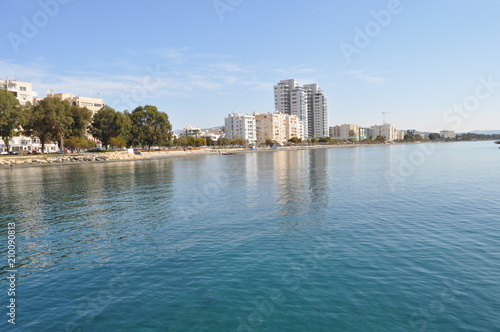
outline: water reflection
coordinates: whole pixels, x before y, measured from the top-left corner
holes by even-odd
[[[1,212],[0,220],[3,230],[8,222],[15,222],[18,230],[17,238],[22,248],[19,252],[18,267],[24,267],[23,272],[28,274],[41,269],[48,270],[65,259],[65,267],[69,269],[82,264],[88,264],[95,266],[108,262],[112,254],[111,248],[120,241],[134,236],[139,238],[150,235],[157,227],[170,220],[172,193],[172,170],[170,161],[159,162],[152,160],[141,162],[122,162],[22,168],[1,170],[0,186]]]

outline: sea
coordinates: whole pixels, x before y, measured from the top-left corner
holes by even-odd
[[[500,150],[492,141],[478,142],[432,143],[267,151],[220,155],[193,155],[143,160],[0,169],[0,248],[2,265],[0,291],[0,331],[201,331],[500,331]]]

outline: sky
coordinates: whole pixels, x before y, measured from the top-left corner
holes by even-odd
[[[236,111],[247,114],[274,111],[273,85],[284,79],[296,78],[300,84],[318,83],[329,98],[329,125],[352,123],[365,126],[383,123],[383,111],[387,121],[400,129],[416,129],[421,131],[454,130],[458,132],[500,129],[500,2],[493,0],[245,0],[146,0],[140,1],[94,0],[0,0],[0,77],[31,82],[38,97],[45,97],[48,90],[102,98],[106,104],[120,111],[131,110],[140,105],[154,105],[168,114],[175,130],[189,125],[205,128],[223,125],[225,116]]]

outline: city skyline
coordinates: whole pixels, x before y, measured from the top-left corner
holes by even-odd
[[[238,111],[246,114],[274,112],[273,87],[280,80],[293,78],[302,83],[317,82],[329,97],[329,125],[353,123],[366,126],[382,122],[382,111],[387,113],[387,121],[401,128],[433,132],[442,129],[464,131],[500,129],[500,65],[497,61],[500,49],[493,41],[500,25],[497,21],[500,6],[497,2],[445,1],[438,3],[407,1],[361,1],[355,4],[323,1],[297,1],[297,6],[286,6],[286,15],[282,15],[283,7],[290,2],[197,1],[194,10],[192,3],[148,1],[146,6],[133,2],[115,11],[120,2],[93,3],[63,0],[7,1],[2,16],[0,77],[30,81],[39,97],[45,97],[47,91],[102,98],[107,104],[119,111],[134,109],[137,105],[152,104],[168,114],[175,130],[190,125],[205,128],[222,125],[225,115]]]

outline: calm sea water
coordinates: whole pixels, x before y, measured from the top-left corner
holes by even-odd
[[[2,269],[0,331],[500,331],[500,150],[491,142],[405,145],[267,152],[123,162],[6,169],[0,169],[0,208]],[[16,223],[17,241],[16,326],[7,323],[7,223]]]

